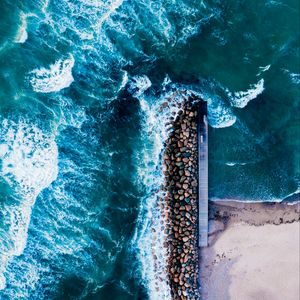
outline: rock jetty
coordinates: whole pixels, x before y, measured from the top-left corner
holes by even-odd
[[[198,288],[198,256],[197,239],[198,235],[197,216],[197,189],[198,183],[197,178],[197,124],[196,120],[197,114],[197,107],[193,102],[194,98],[190,97],[182,103],[177,118],[172,123],[172,129],[166,144],[165,150],[163,156],[163,170],[165,177],[165,187],[164,216],[166,219],[167,229],[166,227],[167,237],[165,246],[168,250],[168,260],[167,265],[169,277],[172,299],[189,300],[193,300],[200,299]]]

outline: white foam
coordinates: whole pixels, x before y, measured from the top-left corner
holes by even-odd
[[[28,228],[30,221],[31,210],[39,193],[48,186],[56,179],[58,171],[58,151],[57,146],[54,140],[54,135],[49,136],[45,134],[37,127],[31,124],[21,121],[18,123],[11,122],[3,119],[0,130],[0,137],[1,147],[5,153],[0,157],[2,166],[0,170],[0,176],[5,180],[18,196],[12,205],[4,203],[4,227],[0,233],[0,238],[2,241],[0,244],[0,289],[5,287],[5,279],[3,274],[7,265],[13,256],[18,256],[22,254],[26,245]]]
[[[205,87],[200,89],[196,86],[184,86],[189,89],[185,92],[188,94],[192,94],[197,97],[207,102],[208,118],[208,122],[211,127],[218,128],[224,128],[229,127],[235,124],[237,120],[237,118],[231,108],[221,97],[219,97],[215,86],[220,87],[214,82],[204,80],[201,85]]]
[[[230,100],[232,106],[240,108],[244,108],[248,103],[250,101],[254,99],[264,91],[264,79],[260,79],[257,84],[250,85],[250,88],[246,91],[241,91],[232,93],[227,89],[226,91]]]
[[[212,98],[214,99],[209,98],[208,100],[207,98],[208,106],[208,117],[209,125],[215,128],[223,128],[232,126],[236,121],[236,116],[232,113],[231,109],[225,106],[222,100],[217,97]]]
[[[243,166],[247,164],[248,163],[234,162],[226,162],[228,163],[224,163],[228,166],[232,166],[239,165]]]
[[[46,1],[42,4],[41,11],[45,14],[46,14],[49,4],[50,0],[45,0]]]
[[[166,75],[163,81],[162,85],[163,91],[165,91],[167,86],[172,82],[169,76],[170,75]]]
[[[300,83],[300,74],[298,73],[294,73],[292,72],[287,69],[282,69],[286,75],[287,73],[290,79],[291,79],[292,83],[299,85]]]
[[[271,66],[271,63],[270,65],[262,66],[259,67],[259,71],[256,76],[260,76],[263,72],[265,72],[269,70]]]
[[[299,86],[300,82],[300,74],[298,73],[291,73],[290,71],[290,75],[289,73],[291,79],[294,84],[298,84]]]
[[[164,244],[166,240],[166,236],[163,227],[166,227],[166,221],[162,214],[159,204],[164,198],[164,193],[156,190],[164,184],[164,177],[162,171],[162,160],[161,156],[164,149],[164,143],[169,136],[170,126],[167,126],[171,119],[175,119],[180,109],[179,105],[184,101],[184,94],[179,90],[175,92],[170,92],[163,95],[158,99],[146,99],[143,95],[139,97],[141,108],[143,115],[143,128],[145,133],[146,141],[142,152],[142,156],[137,158],[139,178],[147,189],[147,195],[141,203],[140,214],[138,220],[138,225],[133,241],[139,251],[139,259],[142,265],[142,277],[148,289],[150,299],[171,299],[170,285],[167,270],[167,264],[168,254]]]
[[[21,23],[16,36],[15,38],[15,42],[18,43],[23,43],[27,40],[28,36],[27,29],[27,15],[22,12],[20,15],[20,23]]]
[[[30,299],[32,295],[31,292],[37,288],[37,284],[41,278],[40,279],[40,274],[41,270],[44,272],[50,269],[44,265],[43,266],[30,258],[24,259],[19,259],[17,263],[17,268],[12,267],[8,269],[8,275],[7,282],[9,279],[9,288],[6,289],[3,294],[4,298],[7,297],[7,299],[15,300],[22,299]]]
[[[139,75],[141,76],[136,76],[132,77],[130,82],[128,90],[134,97],[138,97],[142,95],[147,89],[151,87],[152,84],[149,78],[145,75]]]
[[[64,60],[60,59],[52,65],[50,65],[48,69],[44,68],[36,69],[31,72],[31,77],[30,81],[34,91],[44,93],[57,92],[61,90],[70,86],[74,79],[72,75],[72,69],[74,65],[75,61],[74,57],[70,53],[69,58]]]
[[[123,0],[116,0],[114,1],[108,1],[108,9],[102,15],[98,20],[96,24],[96,28],[98,32],[101,30],[103,25],[108,18],[123,4]],[[103,5],[103,3],[100,4]],[[93,3],[95,3],[94,1]]]
[[[128,72],[126,71],[124,71],[122,79],[120,86],[118,90],[118,92],[122,90],[126,85],[128,82]]]
[[[5,144],[0,144],[0,158],[4,157],[5,155],[8,151],[8,146]]]
[[[225,198],[212,197],[214,198],[210,198],[209,201],[216,202],[225,202],[223,203],[230,202],[249,203],[285,203],[288,205],[299,205],[300,203],[299,201],[291,202],[283,202],[283,199],[274,198],[264,199],[254,199],[256,200],[250,199],[233,199],[229,198],[223,199]]]
[[[295,191],[285,196],[284,198],[286,198],[296,195],[300,193],[300,185]]]

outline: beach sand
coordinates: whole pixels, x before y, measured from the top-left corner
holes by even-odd
[[[300,233],[299,212],[299,205],[272,204],[254,203],[248,204],[236,202],[211,203],[210,226],[210,246],[202,249],[201,254],[200,272],[203,300],[246,300],[250,299],[261,300],[300,300],[300,274],[299,255],[300,251],[299,238]]]

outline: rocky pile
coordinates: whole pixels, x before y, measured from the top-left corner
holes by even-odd
[[[177,299],[185,300],[199,299],[198,288],[198,262],[197,239],[197,155],[197,125],[196,120],[197,112],[196,105],[192,104],[192,99],[188,98],[182,105],[177,118],[173,123],[173,129],[167,141],[163,159],[164,163],[165,187],[166,194],[164,203],[165,217],[167,220],[167,235],[166,246],[168,249],[168,271],[171,288],[172,298]]]

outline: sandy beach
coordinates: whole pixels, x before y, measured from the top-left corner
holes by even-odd
[[[201,292],[204,300],[237,300],[241,299],[272,300],[282,299],[295,300],[300,299],[299,256],[300,251],[299,238],[300,233],[299,212],[299,205],[289,205],[277,203],[270,204],[260,203],[218,202],[220,203],[211,203],[209,247],[202,249],[200,267],[201,284],[202,288]]]
[[[172,129],[166,142],[166,146],[163,156],[163,172],[165,176],[164,196],[160,202],[161,213],[166,239],[164,243],[167,255],[167,269],[171,298],[183,300],[187,299],[220,300],[298,300],[300,295],[299,290],[299,233],[299,204],[290,205],[286,203],[266,202],[241,202],[230,199],[219,201],[209,201],[209,247],[203,248],[199,256],[199,249],[197,244],[198,232],[197,222],[198,218],[197,187],[197,153],[196,108],[192,103],[193,99],[189,99],[182,104],[176,119],[171,122]],[[156,287],[160,291],[160,285],[158,280]],[[163,107],[169,106],[167,101]],[[200,296],[199,292],[199,277],[200,279]]]

